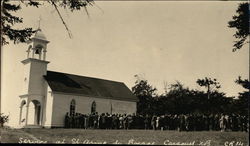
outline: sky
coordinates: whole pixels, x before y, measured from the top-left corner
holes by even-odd
[[[90,19],[84,10],[73,12],[63,9],[59,9],[73,36],[70,39],[66,30],[55,10],[45,2],[40,8],[24,7],[17,15],[23,17],[24,23],[14,27],[18,28],[29,27],[38,28],[38,18],[41,16],[41,28],[47,38],[50,42],[47,49],[48,70],[93,77],[123,82],[130,88],[134,85],[136,80],[135,76],[136,74],[147,80],[152,85],[157,88],[159,94],[164,93],[164,81],[169,85],[178,80],[186,86],[192,89],[203,90],[196,83],[196,79],[207,77],[216,78],[220,83],[222,88],[219,91],[225,92],[227,96],[235,96],[244,89],[234,82],[239,75],[243,78],[248,78],[249,74],[249,52],[247,44],[238,52],[232,52],[235,29],[229,28],[227,23],[235,13],[238,5],[236,1],[231,2],[221,1],[219,2],[179,1],[95,1],[96,5],[88,8]],[[14,115],[19,114],[19,97],[23,82],[23,65],[20,61],[26,59],[27,44],[20,44],[14,45],[12,43],[3,47],[1,64],[2,70],[2,111]]]

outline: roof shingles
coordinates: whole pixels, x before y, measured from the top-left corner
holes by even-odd
[[[61,72],[47,71],[47,75],[44,76],[45,79],[50,87],[52,91],[73,94],[77,94],[91,96],[99,98],[108,98],[116,100],[134,101],[138,101],[137,97],[134,95],[124,83],[120,82],[113,81],[95,78],[70,74],[62,73]]]

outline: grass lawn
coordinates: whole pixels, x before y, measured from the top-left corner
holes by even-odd
[[[137,130],[94,130],[72,129],[1,129],[1,143],[43,143],[69,143],[92,144],[147,144],[162,145],[166,144],[171,145],[178,145],[183,144],[188,145],[209,145],[214,146],[225,145],[229,145],[231,141],[231,146],[245,146],[249,145],[248,138],[248,133],[244,132],[221,132],[217,131],[187,132],[169,131]]]

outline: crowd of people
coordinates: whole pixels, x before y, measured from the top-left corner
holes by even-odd
[[[99,115],[97,112],[87,115],[78,113],[72,114],[66,113],[65,120],[65,128],[71,128],[94,129],[144,129],[163,130],[167,130],[190,131],[207,131],[211,130],[216,131],[243,131],[248,132],[249,125],[249,121],[248,116],[244,116],[236,114],[212,114],[208,115],[200,114],[184,114],[176,115],[169,114],[158,116],[154,115],[150,116],[151,115],[144,115],[146,116],[131,114],[133,115],[127,114],[129,115],[123,114],[115,114],[103,113]]]

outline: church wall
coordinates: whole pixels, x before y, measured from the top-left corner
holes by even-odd
[[[29,93],[28,92],[29,83],[30,77],[30,63],[26,64],[24,66],[24,76],[22,80],[23,82],[23,88],[22,86],[23,89],[21,93],[21,95]]]
[[[114,100],[110,101],[112,102],[112,113],[117,113],[122,114],[126,113],[127,114],[131,114],[136,113],[136,102],[126,101]]]
[[[78,105],[78,101],[77,100],[74,96],[62,95],[53,93],[54,97],[54,104],[52,113],[54,113],[52,119],[52,125],[55,127],[63,127],[64,123],[64,118],[66,113],[69,112],[70,104],[71,100],[74,98],[76,101],[76,105]],[[84,106],[84,102],[83,105],[81,106]],[[77,108],[76,109],[77,111]]]
[[[54,93],[53,96],[54,97],[53,104],[53,109],[52,114],[53,112],[52,121],[52,126],[55,127],[63,127],[64,123],[65,114],[70,112],[70,104],[73,98],[76,102],[76,107],[75,112],[78,113],[87,114],[91,113],[91,106],[94,100],[96,103],[96,110],[98,114],[105,113],[111,113],[111,103],[112,105],[112,113],[119,113],[123,114],[124,113],[131,114],[136,112],[136,102],[123,101],[100,98],[91,97],[85,96],[74,95],[64,94]]]
[[[45,80],[43,79],[43,75],[47,74],[46,73],[47,63],[38,61],[32,61],[31,64],[30,77],[29,92],[27,93],[32,94],[37,94],[44,95],[44,90]]]

